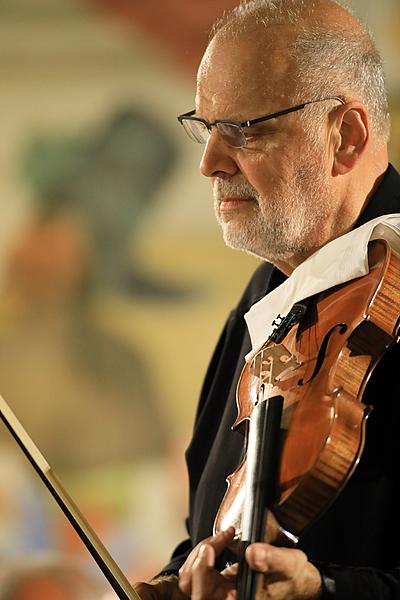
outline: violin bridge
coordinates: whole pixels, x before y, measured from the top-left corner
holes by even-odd
[[[274,385],[291,373],[300,367],[300,363],[287,349],[283,344],[268,346],[255,356],[252,362],[251,369],[254,376],[259,378],[262,384],[270,385]]]

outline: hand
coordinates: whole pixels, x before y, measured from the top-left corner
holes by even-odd
[[[264,575],[263,590],[257,596],[258,600],[268,599],[275,600],[318,600],[322,592],[321,576],[317,568],[309,562],[306,555],[300,550],[275,547],[264,543],[250,545],[246,552],[246,559],[250,567]]]
[[[220,572],[215,569],[215,559],[222,551],[230,545],[234,538],[235,532],[232,526],[227,531],[221,532],[214,536],[208,538],[200,543],[194,548],[181,568],[179,572],[179,588],[187,597],[198,600],[234,600],[236,596],[235,586],[237,570],[237,564],[227,568],[224,571]]]
[[[302,551],[294,549],[279,548],[263,543],[251,545],[246,552],[246,559],[251,568],[264,574],[263,587],[257,595],[257,600],[317,600],[321,594],[321,578],[318,570],[308,560],[306,556]],[[232,542],[234,535],[234,531],[231,527],[227,532],[222,532],[205,540],[196,546],[189,556],[179,573],[179,588],[189,597],[196,600],[236,600],[235,582],[237,573],[237,564],[224,570],[220,573],[215,570],[215,558]]]
[[[147,583],[141,582],[137,583],[133,586],[135,591],[139,594],[141,600],[187,600],[187,597],[178,589],[178,577],[171,575],[173,576],[161,576]]]

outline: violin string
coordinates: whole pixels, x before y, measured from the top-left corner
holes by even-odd
[[[266,400],[265,393],[265,379],[272,388],[273,372],[273,367],[274,361],[273,356],[268,357],[267,360],[264,360],[264,354],[266,353],[266,349],[262,349],[259,355],[259,360],[258,377],[259,383],[257,397],[257,405],[260,400]],[[265,374],[264,368],[267,364],[268,368],[265,378],[264,376]]]
[[[261,351],[259,365],[258,381],[259,379],[257,398],[257,404],[262,400],[262,396],[264,395],[263,374],[264,351],[264,349],[263,348]]]

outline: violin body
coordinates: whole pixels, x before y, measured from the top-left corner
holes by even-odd
[[[237,388],[238,417],[232,427],[245,435],[252,412],[261,395],[269,397],[280,395],[284,398],[283,413],[280,432],[281,446],[275,501],[269,508],[265,536],[266,542],[284,545],[294,544],[303,531],[330,506],[351,476],[358,462],[364,446],[366,418],[371,410],[362,403],[362,395],[373,370],[388,348],[397,341],[399,333],[400,259],[386,240],[376,240],[370,243],[368,255],[370,272],[366,275],[331,289],[310,299],[305,319],[290,330],[281,343],[267,342],[244,367]],[[246,458],[227,480],[228,487],[215,520],[215,532],[235,526],[237,539],[241,537],[241,517],[245,493]]]

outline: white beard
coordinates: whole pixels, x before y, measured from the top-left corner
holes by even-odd
[[[332,196],[328,188],[322,164],[309,165],[298,168],[292,181],[281,181],[280,189],[263,199],[249,183],[217,178],[214,187],[215,213],[222,230],[225,243],[232,248],[242,250],[272,262],[285,260],[294,255],[306,255],[318,246],[318,237],[333,205]],[[250,198],[254,200],[252,210],[248,210],[245,215],[234,215],[228,220],[224,219],[219,209],[219,202],[224,196]]]

